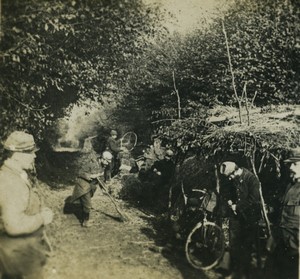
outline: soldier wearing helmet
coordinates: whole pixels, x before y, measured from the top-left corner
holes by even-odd
[[[260,184],[255,175],[246,169],[238,166],[235,162],[229,161],[221,163],[220,172],[222,176],[230,181],[225,185],[227,189],[223,191],[228,208],[230,209],[229,214],[229,234],[232,277],[234,279],[249,278],[250,274],[252,248],[256,243],[258,235],[258,222],[261,218],[260,207],[260,195],[259,190]]]
[[[121,160],[120,155],[121,151],[124,151],[124,148],[121,147],[121,143],[120,140],[117,139],[118,134],[116,130],[112,129],[110,133],[110,137],[107,140],[106,147],[106,151],[109,151],[112,155],[113,157],[109,166],[108,168],[107,166],[107,178],[115,176],[117,174],[118,174],[121,163],[120,158]],[[107,182],[109,181],[108,179]]]
[[[47,247],[42,244],[44,226],[52,222],[53,216],[51,209],[44,207],[41,200],[36,187],[36,182],[31,175],[35,172],[34,161],[36,156],[35,153],[37,150],[33,136],[22,131],[15,131],[9,135],[4,144],[4,148],[7,153],[7,157],[0,171],[0,277],[7,278],[23,278],[24,275],[27,278],[43,278],[43,266],[46,262]]]

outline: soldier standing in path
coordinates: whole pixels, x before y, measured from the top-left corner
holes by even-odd
[[[96,178],[102,175],[104,175],[103,170],[100,166],[98,159],[97,153],[94,151],[91,140],[93,138],[87,138],[84,143],[83,149],[79,159],[77,163],[79,168],[78,174],[73,191],[72,197],[67,202],[73,202],[79,199],[82,209],[82,214],[80,222],[83,227],[89,227],[93,224],[90,221],[90,213],[92,206],[91,198],[92,198],[97,188],[98,182]]]
[[[229,187],[228,192],[227,202],[230,209],[229,216],[229,237],[230,253],[232,274],[231,279],[246,279],[250,278],[251,258],[251,254],[254,246],[256,245],[258,236],[258,222],[261,217],[260,210],[260,196],[259,189],[260,185],[258,180],[255,175],[246,169],[238,167],[236,163],[228,161],[222,163],[220,169],[220,173],[229,179],[231,183],[226,186]]]
[[[46,258],[47,248],[43,239],[43,235],[44,226],[52,222],[53,214],[49,208],[42,206],[41,200],[36,188],[28,173],[35,170],[34,164],[36,148],[33,136],[27,133],[19,131],[14,131],[7,139],[4,143],[4,148],[7,153],[7,157],[0,171],[0,277],[5,279],[14,278],[43,279],[43,267],[46,262]]]

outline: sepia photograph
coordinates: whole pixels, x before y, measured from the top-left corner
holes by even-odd
[[[300,0],[0,0],[0,279],[299,279],[300,176]]]

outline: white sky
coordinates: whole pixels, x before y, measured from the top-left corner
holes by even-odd
[[[178,21],[179,22],[167,23],[167,27],[172,31],[176,30],[179,32],[184,33],[194,28],[199,27],[199,23],[204,19],[209,20],[213,15],[217,13],[224,8],[226,0],[143,0],[147,4],[155,3],[153,4],[161,4],[162,8],[175,15]]]

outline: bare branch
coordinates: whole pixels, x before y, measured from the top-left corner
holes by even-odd
[[[261,202],[261,208],[264,220],[265,220],[269,236],[270,234],[271,236],[271,231],[270,222],[267,215],[267,211],[265,207],[265,204],[263,196],[262,191],[261,183],[257,174],[255,166],[255,160],[256,146],[253,151],[252,156],[250,156],[250,160],[253,172],[257,179],[258,179],[259,183],[259,191]]]
[[[178,114],[178,119],[181,119],[181,105],[180,96],[178,91],[176,87],[175,76],[174,70],[173,72],[173,78],[174,90],[176,94],[177,98],[177,102]]]
[[[251,102],[251,106],[254,107],[254,102],[257,95],[258,91],[256,90],[252,100]]]
[[[247,80],[244,85],[243,92],[245,93],[243,94],[245,98],[245,104],[247,115],[247,123],[249,127],[250,125],[250,116],[248,103],[247,92]]]
[[[235,98],[238,103],[239,111],[239,116],[240,122],[242,125],[241,107],[241,101],[239,97],[238,96],[235,83],[235,78],[232,64],[231,57],[230,53],[228,40],[227,35],[227,33],[225,29],[224,21],[222,19],[222,27],[225,38],[226,48],[227,49],[228,61],[231,74],[232,80],[232,84],[234,92],[234,94]]]

